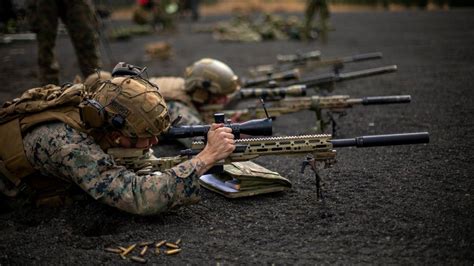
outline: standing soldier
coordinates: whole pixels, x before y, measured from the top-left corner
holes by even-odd
[[[98,38],[96,29],[97,23],[92,5],[88,0],[77,0],[73,1],[65,0],[29,0],[28,8],[30,12],[29,16],[32,29],[37,35],[38,47],[38,55],[39,77],[41,85],[50,84],[59,84],[59,65],[54,50],[58,27],[58,17],[65,25],[73,45],[75,49],[80,69],[84,77],[86,77],[93,73],[101,65],[98,44]]]
[[[321,36],[324,42],[327,37],[328,25],[328,21],[330,14],[328,6],[327,0],[307,0],[306,4],[305,13],[304,27],[303,32],[303,39],[309,40],[315,38],[311,35],[313,27],[313,20],[317,11],[319,14],[319,34],[323,35]]]

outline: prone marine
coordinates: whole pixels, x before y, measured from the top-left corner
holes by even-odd
[[[28,198],[37,204],[63,204],[67,197],[67,191],[72,187],[79,187],[94,199],[127,212],[142,215],[153,215],[184,205],[198,203],[200,187],[198,181],[199,177],[219,161],[225,158],[235,149],[234,138],[230,128],[225,127],[221,124],[212,124],[207,136],[207,146],[195,157],[163,172],[153,172],[146,175],[138,175],[125,167],[116,164],[111,156],[107,154],[107,150],[114,147],[147,149],[158,143],[158,136],[167,130],[170,124],[170,119],[167,106],[157,86],[138,75],[121,75],[110,78],[101,78],[99,73],[99,78],[86,86],[82,84],[70,84],[59,87],[52,84],[28,90],[15,100],[4,103],[0,112],[0,191],[9,201],[18,198]]]

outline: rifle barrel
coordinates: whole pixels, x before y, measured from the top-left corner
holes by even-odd
[[[344,63],[354,62],[363,61],[369,60],[382,58],[382,53],[380,52],[375,52],[371,53],[359,54],[356,55],[345,57],[341,60]]]
[[[410,103],[411,101],[411,96],[409,95],[397,95],[393,96],[381,96],[363,97],[361,100],[362,105],[377,105],[383,104],[404,103]]]
[[[429,132],[417,132],[415,133],[387,134],[388,135],[376,135],[362,136],[354,138],[346,139],[336,139],[330,140],[334,147],[347,147],[351,146],[362,147],[385,146],[398,145],[414,144],[429,143]]]

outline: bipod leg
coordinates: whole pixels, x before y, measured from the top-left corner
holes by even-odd
[[[301,173],[304,173],[306,166],[310,166],[311,170],[315,173],[316,189],[316,191],[317,199],[320,200],[324,201],[324,199],[321,186],[321,177],[318,172],[317,166],[317,162],[312,155],[308,155],[302,164]]]
[[[328,113],[327,111],[327,114],[329,118],[330,124],[331,122],[332,133],[332,137],[335,137],[337,133],[337,126],[338,128],[336,120],[334,117],[333,113],[329,111]]]

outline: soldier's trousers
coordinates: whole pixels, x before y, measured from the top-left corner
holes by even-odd
[[[37,27],[38,53],[39,79],[42,85],[51,83],[54,84],[59,84],[59,68],[54,49],[57,35],[58,21],[58,17],[65,24],[76,53],[80,69],[84,78],[93,73],[96,68],[100,67],[100,62],[98,46],[97,23],[91,4],[86,0],[37,0],[36,6],[37,14]]]

